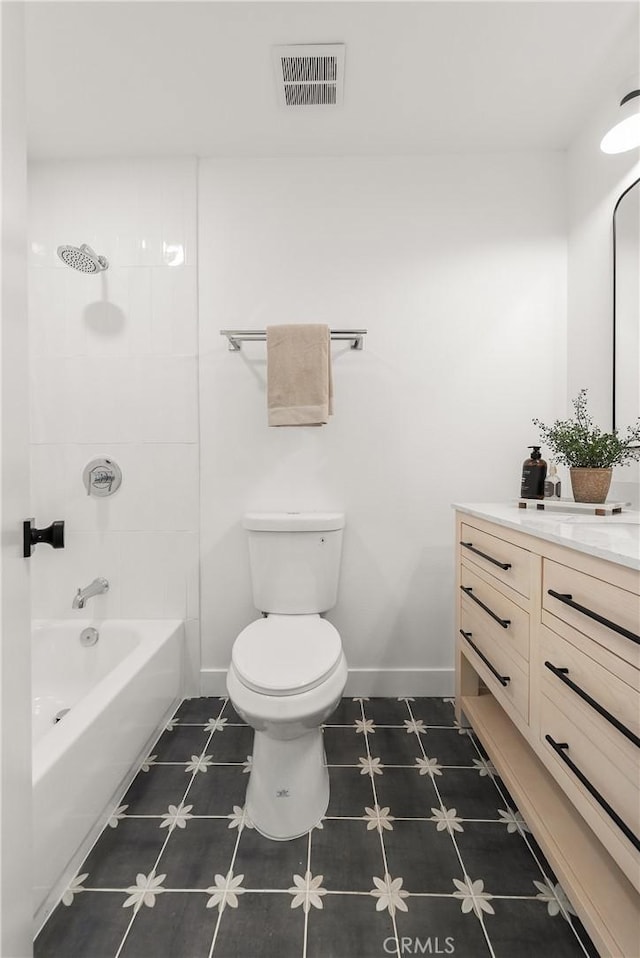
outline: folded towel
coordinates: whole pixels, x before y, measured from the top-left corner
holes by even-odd
[[[319,324],[292,324],[266,327],[267,351],[268,422],[270,426],[324,425],[333,411],[333,392],[331,368],[330,333],[328,326]]]

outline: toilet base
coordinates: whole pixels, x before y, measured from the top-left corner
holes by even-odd
[[[255,731],[252,767],[247,790],[246,808],[248,816],[258,832],[271,839],[283,841],[298,838],[319,823],[326,811],[329,801],[329,778],[325,757],[321,728],[315,728],[297,738],[286,740],[276,739],[261,731]]]

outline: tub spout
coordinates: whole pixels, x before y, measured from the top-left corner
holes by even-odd
[[[88,586],[83,589],[79,588],[76,595],[73,600],[72,605],[72,609],[83,609],[87,599],[96,595],[104,593],[109,590],[109,583],[107,579],[102,577],[98,577],[91,582]]]

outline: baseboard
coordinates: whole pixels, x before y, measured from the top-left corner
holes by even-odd
[[[200,695],[205,696],[227,696],[226,681],[227,669],[200,669]]]
[[[345,692],[345,696],[378,696],[387,697],[420,696],[446,697],[454,695],[454,678],[455,674],[453,669],[350,669]]]
[[[454,669],[349,669],[345,695],[349,697],[360,696],[381,696],[386,697],[421,696],[445,697],[454,695]],[[200,684],[201,694],[207,696],[226,696],[226,669],[202,669],[200,673]]]

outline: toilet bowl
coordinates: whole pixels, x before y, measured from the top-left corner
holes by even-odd
[[[249,819],[264,836],[277,840],[288,840],[304,834],[322,819],[329,803],[329,779],[325,759],[321,726],[338,705],[346,683],[347,667],[338,632],[329,623],[318,616],[275,616],[253,622],[236,639],[227,681],[229,696],[237,712],[255,731],[251,773],[247,790],[246,809]],[[309,655],[306,662],[295,652],[301,648],[299,631],[306,632],[305,649]]]
[[[246,812],[257,831],[274,840],[288,840],[304,834],[321,821],[329,803],[329,780],[324,751],[321,726],[338,705],[347,680],[347,665],[338,630],[319,614],[336,603],[340,542],[332,541],[337,533],[341,537],[344,518],[341,514],[312,514],[304,513],[245,517],[245,527],[261,537],[250,549],[255,602],[266,614],[243,629],[234,642],[227,680],[229,698],[237,712],[255,731],[252,765],[247,791]]]

